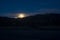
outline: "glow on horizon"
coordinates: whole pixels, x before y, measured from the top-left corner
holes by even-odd
[[[17,14],[18,15],[14,18],[22,18],[20,19],[27,17],[29,15],[24,13],[21,13]]]

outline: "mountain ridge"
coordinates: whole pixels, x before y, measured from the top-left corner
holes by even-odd
[[[42,26],[60,26],[60,14],[54,14],[50,13],[52,14],[46,14],[42,15],[38,14],[33,16],[26,17],[22,19],[18,18],[15,19],[15,18],[1,17],[0,18],[0,26],[27,26],[31,27],[35,27],[39,26],[37,27]]]

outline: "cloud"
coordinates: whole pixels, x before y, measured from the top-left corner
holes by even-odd
[[[41,9],[36,12],[47,13],[60,13],[60,9]]]
[[[15,18],[14,17],[18,14],[8,13],[3,13],[5,14],[1,14],[0,16],[5,17]]]
[[[42,14],[51,13],[60,13],[60,9],[42,9],[32,12],[21,12],[9,13],[5,13],[0,15],[1,16],[12,17],[17,17],[18,14],[23,13],[28,14],[30,16],[38,14]]]
[[[60,9],[42,9],[38,10],[32,13],[29,14],[31,15],[41,14],[52,13],[56,13],[60,14]]]

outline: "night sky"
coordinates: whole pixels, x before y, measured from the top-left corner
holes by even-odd
[[[15,17],[17,13],[18,14],[21,13],[32,14],[33,15],[39,13],[52,12],[56,12],[60,13],[60,0],[0,0],[0,16]]]

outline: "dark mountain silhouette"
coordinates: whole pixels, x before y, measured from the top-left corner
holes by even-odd
[[[50,13],[51,14],[46,14],[42,15],[38,14],[34,16],[30,16],[23,19],[22,19],[16,18],[18,19],[5,17],[0,17],[0,26],[25,26],[34,27],[47,26],[60,26],[60,14],[56,14]]]
[[[33,16],[26,18],[25,17],[26,24],[36,26],[59,26],[60,24],[60,14],[48,14],[42,15],[38,14],[38,15]],[[25,22],[24,21],[24,23],[25,23]]]
[[[20,25],[21,27],[21,20],[16,19],[12,18],[4,17],[0,17],[0,26],[19,26]]]

